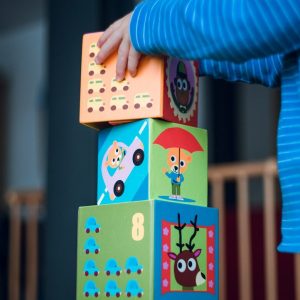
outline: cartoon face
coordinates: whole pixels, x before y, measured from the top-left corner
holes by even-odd
[[[175,90],[176,99],[180,109],[182,112],[186,112],[190,101],[190,83],[187,76],[187,71],[185,65],[182,61],[179,61],[177,67],[177,72],[176,76],[174,80]]]
[[[106,163],[105,162],[106,167],[110,166],[110,167],[115,169],[115,168],[119,167],[124,155],[123,151],[122,150],[119,146],[117,141],[114,141],[109,150]]]
[[[169,257],[175,261],[174,268],[175,280],[183,286],[188,287],[192,287],[197,286],[205,282],[205,278],[203,278],[204,274],[200,272],[200,269],[197,261],[197,257],[201,254],[201,250],[197,248],[197,250],[193,252],[188,250],[183,251],[177,255],[173,253],[169,253]]]
[[[192,161],[192,157],[191,155],[187,155],[184,150],[177,148],[169,148],[167,159],[167,162],[172,172],[176,173],[180,173],[180,174],[184,173],[187,169],[188,168],[188,164]]]

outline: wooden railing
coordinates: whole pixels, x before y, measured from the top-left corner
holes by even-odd
[[[278,281],[276,250],[276,199],[275,194],[277,171],[275,159],[271,159],[264,162],[252,163],[243,163],[214,166],[209,167],[209,182],[211,189],[211,200],[213,206],[219,208],[220,224],[220,300],[226,300],[226,261],[225,256],[226,242],[225,219],[226,209],[224,187],[226,182],[233,181],[237,184],[237,219],[239,224],[238,229],[238,262],[239,267],[238,271],[240,283],[239,290],[239,299],[248,300],[253,299],[252,294],[252,274],[251,241],[249,187],[249,181],[253,178],[262,178],[263,184],[263,194],[261,198],[263,199],[264,235],[264,250],[266,293],[266,300],[278,300],[278,295],[277,291]],[[295,255],[295,290],[296,299],[300,300],[300,255]]]
[[[38,236],[38,222],[39,212],[43,203],[43,193],[40,191],[19,192],[13,191],[6,194],[6,198],[9,208],[10,229],[9,238],[9,254],[8,287],[8,300],[17,300],[21,299],[20,284],[21,265],[21,261],[22,241],[22,225],[25,224],[25,249],[26,253],[25,262],[25,300],[37,300],[38,282],[38,251],[39,247]]]

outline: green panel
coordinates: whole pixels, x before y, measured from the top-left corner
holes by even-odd
[[[149,144],[150,150],[150,160],[149,158],[150,172],[149,182],[150,190],[150,198],[153,199],[158,198],[166,200],[174,200],[169,197],[172,195],[172,188],[171,179],[167,177],[163,170],[164,167],[171,175],[169,149],[157,144],[153,144],[160,134],[168,128],[174,127],[186,130],[188,132],[186,136],[190,133],[194,136],[203,149],[205,151],[200,151],[190,152],[183,149],[186,147],[180,148],[181,160],[184,159],[186,162],[187,168],[182,168],[184,180],[181,184],[180,189],[180,194],[184,199],[175,199],[176,202],[191,204],[195,204],[203,206],[207,206],[207,171],[208,167],[207,158],[207,152],[208,148],[207,141],[207,131],[203,129],[151,119],[150,124],[150,140]],[[172,137],[175,146],[177,137],[176,134]],[[196,202],[192,202],[189,200],[196,200]],[[179,149],[178,147],[177,153],[179,153]],[[191,158],[190,162],[187,161]]]
[[[141,201],[143,202],[126,203],[109,205],[82,207],[79,210],[78,233],[77,279],[77,300],[87,299],[84,294],[84,288],[87,281],[92,280],[100,290],[100,294],[98,298],[106,298],[105,293],[105,287],[108,280],[114,280],[122,292],[121,296],[117,299],[128,299],[125,292],[128,281],[133,279],[137,280],[139,285],[143,290],[143,299],[153,299],[153,212],[153,201]],[[140,275],[134,270],[128,275],[125,268],[127,258],[132,256],[137,258],[139,263],[144,268]],[[107,262],[111,258],[115,259],[122,270],[120,277],[115,274],[107,276],[105,270],[105,266]],[[92,259],[100,269],[100,273],[97,277],[93,275],[86,276],[84,275],[86,261]],[[94,238],[95,242],[100,248],[100,253],[94,254],[92,247],[89,254],[85,254],[85,245],[88,238]],[[90,225],[87,226],[87,220],[92,217],[96,221],[96,226]],[[101,227],[99,233],[94,232],[97,227]],[[93,296],[89,296],[89,299],[97,299]],[[89,233],[86,232],[86,228],[90,229]],[[109,298],[116,298],[114,295]]]

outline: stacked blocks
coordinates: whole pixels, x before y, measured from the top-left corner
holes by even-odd
[[[118,82],[114,79],[116,60],[116,54],[108,59],[104,65],[96,65],[93,60],[98,51],[96,43],[101,33],[87,34],[83,39],[80,115],[80,123],[99,129],[97,206],[80,207],[79,212],[78,235],[77,282],[77,300],[116,298],[122,299],[141,298],[148,300],[198,299],[217,300],[219,292],[218,243],[219,229],[217,209],[207,207],[207,131],[197,127],[197,111],[198,77],[196,63],[172,58],[142,58],[137,78],[131,78],[127,73],[124,81]]]

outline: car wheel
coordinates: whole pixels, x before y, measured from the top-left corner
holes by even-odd
[[[106,297],[110,297],[110,293],[108,292],[106,292]]]
[[[89,254],[89,249],[86,249],[85,252],[87,254]]]
[[[90,233],[90,229],[88,227],[86,230],[86,233]]]
[[[99,293],[97,292],[95,292],[94,296],[97,298],[99,295]]]
[[[120,293],[116,293],[116,297],[119,298],[120,297]]]
[[[87,271],[85,271],[85,276],[88,276],[89,274],[89,272]]]
[[[97,272],[96,270],[94,273],[94,276],[98,276],[99,274],[98,270]]]
[[[135,166],[137,166],[141,165],[144,159],[144,151],[142,149],[138,149],[134,152],[133,157],[133,162]]]
[[[142,293],[138,293],[137,297],[138,296],[140,299],[142,297]]]
[[[129,292],[127,292],[127,297],[131,297],[131,293]]]
[[[114,194],[118,197],[120,197],[124,192],[125,186],[123,181],[121,180],[119,180],[115,183],[114,188]]]
[[[110,271],[106,271],[106,275],[109,276],[110,276]]]
[[[138,274],[141,274],[142,272],[141,268],[140,270],[139,268],[137,271]]]
[[[99,233],[100,229],[99,231],[99,228],[96,228],[95,231],[97,233]]]
[[[126,271],[127,274],[130,274],[131,272],[130,268],[129,270],[128,268]]]
[[[120,271],[117,271],[116,274],[118,276],[120,276]]]
[[[87,292],[85,292],[85,297],[89,297],[89,293]]]
[[[98,254],[99,252],[99,250],[97,249],[95,249],[95,254]]]

